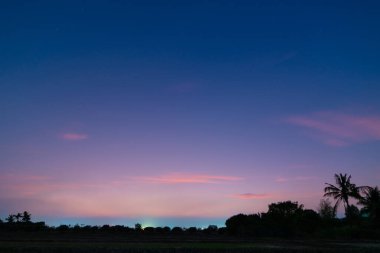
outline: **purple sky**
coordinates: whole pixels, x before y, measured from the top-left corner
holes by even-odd
[[[349,173],[357,185],[379,185],[380,177],[380,46],[380,4],[376,1],[361,2],[357,1],[271,1],[127,1],[65,1],[60,3],[48,1],[14,1],[0,4],[0,202],[0,217],[27,210],[37,219],[46,220],[51,224],[76,222],[93,224],[114,223],[153,225],[204,226],[208,224],[223,225],[225,219],[237,213],[253,213],[266,211],[269,203],[288,200],[297,201],[314,210],[323,196],[324,182],[333,183],[333,173]]]

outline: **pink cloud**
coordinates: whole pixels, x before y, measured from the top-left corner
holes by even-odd
[[[240,199],[265,199],[271,197],[271,195],[267,194],[262,194],[246,193],[242,193],[244,194],[240,194],[232,195],[232,197]]]
[[[221,176],[202,174],[184,174],[174,173],[176,174],[171,174],[162,176],[152,177],[141,177],[136,179],[152,183],[169,184],[196,184],[217,183],[221,183],[231,181],[236,181],[241,180],[243,179],[239,177],[227,176]]]
[[[77,133],[66,133],[62,135],[62,138],[66,140],[72,141],[76,141],[83,140],[88,138],[88,135],[87,134]]]
[[[289,117],[286,121],[291,124],[305,128],[309,130],[309,135],[317,139],[321,142],[327,145],[339,147],[351,145],[353,144],[367,141],[380,140],[380,115],[353,115],[336,112],[330,111],[332,112],[320,112],[307,116],[297,116]]]
[[[35,181],[33,182],[40,181],[48,180],[51,178],[47,176],[35,175],[29,175],[18,173],[6,173],[4,174],[0,174],[0,180],[10,181],[14,180],[21,181]]]
[[[114,185],[112,183],[108,183],[98,182],[91,183],[79,181],[71,181],[69,182],[60,180],[49,176],[39,175],[23,174],[8,173],[4,174],[0,174],[0,197],[3,193],[7,193],[10,195],[20,197],[29,197],[34,195],[38,195],[42,194],[51,193],[58,191],[77,190],[82,190],[88,188],[92,189],[97,188],[101,189],[109,187]]]

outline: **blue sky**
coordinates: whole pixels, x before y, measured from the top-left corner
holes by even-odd
[[[322,196],[324,183],[333,181],[333,173],[350,173],[358,185],[377,185],[380,178],[380,110],[379,19],[380,5],[377,1],[162,1],[33,1],[13,1],[0,3],[0,115],[0,214],[29,210],[37,217],[50,217],[57,222],[64,217],[102,217],[136,219],[147,217],[152,220],[173,221],[173,225],[184,219],[222,220],[237,213],[265,211],[269,203],[288,199],[304,203],[309,208],[316,208]]]

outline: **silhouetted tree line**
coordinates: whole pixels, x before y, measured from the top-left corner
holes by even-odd
[[[31,213],[24,211],[23,213],[11,214],[5,219],[5,222],[0,219],[0,231],[13,231],[17,232],[24,231],[26,232],[31,231],[40,231],[62,233],[112,233],[118,234],[122,233],[129,234],[154,235],[152,234],[161,235],[165,234],[176,235],[184,235],[188,234],[192,235],[199,234],[206,234],[210,235],[225,234],[225,228],[219,228],[215,225],[210,225],[206,228],[201,228],[191,227],[187,228],[179,227],[175,227],[171,228],[167,226],[163,227],[147,227],[143,228],[141,224],[137,223],[134,227],[130,227],[121,225],[110,226],[112,225],[95,226],[85,225],[62,225],[55,227],[46,226],[45,222],[31,222]]]
[[[260,237],[277,237],[288,238],[297,237],[340,238],[359,238],[380,239],[380,192],[378,187],[357,186],[351,182],[351,176],[340,174],[335,174],[335,185],[326,183],[324,197],[331,197],[336,201],[334,205],[328,198],[321,200],[318,210],[305,209],[303,205],[297,202],[287,201],[269,204],[267,212],[252,214],[238,214],[226,219],[226,227],[218,228],[215,224],[202,229],[194,227],[185,228],[179,227],[143,227],[138,223],[133,227],[118,225],[114,226],[106,225],[101,226],[67,225],[62,225],[55,227],[49,227],[43,222],[32,222],[30,213],[26,211],[22,213],[10,214],[3,222],[0,218],[0,232],[9,231],[42,231],[61,234],[70,233],[83,233],[88,234],[99,233],[149,235],[197,235],[201,236],[208,235],[228,235],[251,238]],[[336,217],[337,209],[342,202],[344,205],[345,217],[340,219]],[[361,209],[350,203],[351,198],[356,200]]]
[[[310,209],[304,209],[303,205],[299,205],[298,202],[287,201],[283,202],[273,203],[268,206],[268,212],[248,215],[244,214],[240,214],[230,217],[226,222],[227,232],[232,235],[242,236],[263,237],[314,237],[337,238],[380,238],[380,192],[378,187],[361,186],[357,186],[351,182],[351,176],[346,174],[334,174],[336,185],[326,183],[325,191],[324,197],[331,197],[336,201],[334,205],[328,199],[322,199],[319,205],[318,212]],[[336,217],[337,209],[342,202],[344,204],[345,216],[342,220]],[[350,204],[350,199],[356,200],[358,205],[363,206],[360,210],[356,205]]]
[[[18,223],[20,222],[27,223],[31,222],[31,214],[29,212],[25,211],[23,213],[11,214],[6,218],[6,221],[9,223]]]
[[[31,215],[29,212],[25,211],[24,212],[15,214],[11,214],[6,218],[4,223],[0,218],[0,231],[38,231],[43,230],[47,227],[44,222],[32,222],[31,219]]]

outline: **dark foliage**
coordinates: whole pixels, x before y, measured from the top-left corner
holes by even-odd
[[[377,186],[373,188],[371,187],[365,192],[365,196],[359,201],[359,204],[363,205],[362,213],[367,216],[372,225],[377,228],[380,228],[380,192]]]
[[[287,201],[285,202],[273,203],[269,205],[269,209],[267,213],[247,215],[243,214],[236,215],[230,218],[226,222],[226,227],[229,234],[236,235],[244,235],[266,237],[291,237],[297,235],[307,235],[313,233],[317,229],[320,219],[319,215],[314,210],[304,210],[302,205],[300,205],[296,202]]]

